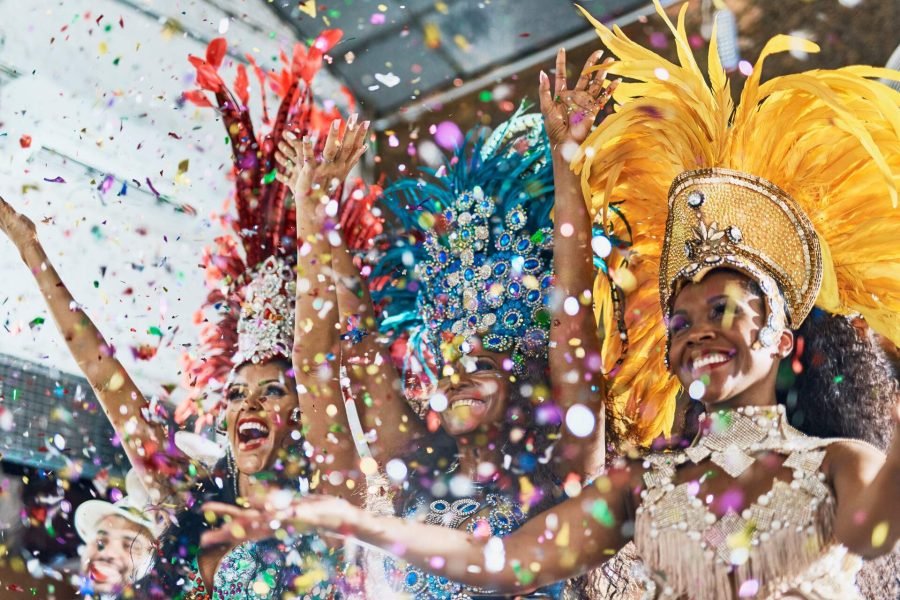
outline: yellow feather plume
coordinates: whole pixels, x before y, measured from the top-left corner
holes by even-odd
[[[572,162],[593,216],[612,236],[627,237],[623,221],[608,209],[617,202],[630,227],[632,247],[616,250],[608,260],[612,279],[628,280],[623,311],[629,343],[624,355],[611,302],[599,300],[597,310],[605,336],[604,355],[611,382],[612,404],[624,421],[631,424],[633,438],[644,444],[670,429],[680,386],[664,366],[666,335],[659,298],[659,267],[667,213],[667,192],[675,177],[684,171],[712,167],[731,168],[772,181],[791,196],[811,220],[822,245],[825,272],[816,305],[833,313],[862,314],[875,330],[900,345],[900,210],[897,203],[900,184],[900,94],[872,78],[900,79],[900,72],[865,66],[803,72],[760,82],[764,60],[770,55],[794,49],[817,53],[818,47],[810,41],[778,35],[768,42],[744,84],[739,105],[733,106],[729,81],[718,58],[715,30],[708,51],[708,83],[692,55],[684,25],[686,4],[673,25],[656,0],[656,8],[675,37],[679,64],[672,63],[629,39],[618,27],[611,30],[582,10],[595,28],[603,44],[618,58],[608,72],[628,79],[615,90],[616,112],[601,123],[582,146]],[[595,282],[596,299],[609,297],[611,287],[604,273]]]

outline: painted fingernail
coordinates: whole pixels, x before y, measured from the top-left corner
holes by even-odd
[[[363,120],[362,127],[364,128],[368,128],[370,125],[370,121],[368,120],[364,121]]]

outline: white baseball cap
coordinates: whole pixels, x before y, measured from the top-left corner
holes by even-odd
[[[126,496],[114,503],[101,500],[89,500],[79,505],[75,512],[74,522],[76,530],[81,538],[86,542],[92,540],[96,536],[99,523],[110,516],[118,516],[147,529],[154,538],[158,538],[167,525],[164,515],[148,510],[152,505],[150,495],[135,470],[131,468],[126,475]]]

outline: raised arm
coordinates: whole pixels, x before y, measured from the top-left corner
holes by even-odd
[[[473,588],[481,588],[499,595],[523,594],[551,583],[576,576],[612,557],[630,539],[623,534],[623,525],[629,517],[629,489],[635,481],[631,468],[611,470],[600,484],[587,487],[582,494],[530,519],[525,525],[503,538],[491,538],[454,529],[393,517],[380,516],[357,508],[340,499],[327,497],[296,498],[282,492],[271,492],[268,497],[251,500],[252,509],[245,509],[218,503],[205,505],[204,509],[232,519],[218,530],[204,535],[204,545],[242,541],[246,535],[256,538],[270,537],[272,532],[268,525],[274,518],[284,527],[292,527],[299,531],[309,527],[353,537],[398,556],[412,565]]]
[[[371,298],[345,242],[346,236],[351,233],[337,230],[333,240],[332,253],[333,281],[336,288],[339,322],[342,328],[351,320],[356,324],[358,335],[345,335],[342,345],[342,354],[350,385],[348,397],[364,430],[376,433],[370,446],[374,457],[382,467],[389,459],[402,455],[408,448],[410,441],[424,432],[424,426],[404,399],[400,377],[390,358],[389,351],[377,341],[377,323]],[[368,134],[368,121],[358,125],[354,114],[348,122],[344,144],[349,148],[363,148]],[[283,163],[297,162],[298,158],[293,147],[287,144],[280,144],[278,160]],[[336,178],[343,182],[346,172],[336,174]]]
[[[339,121],[335,121],[328,134],[321,162],[316,159],[310,139],[281,144],[289,149],[295,163],[284,180],[291,190],[296,204],[298,242],[295,329],[292,359],[298,390],[305,438],[315,449],[315,460],[322,481],[316,486],[318,492],[352,497],[345,482],[347,476],[360,483],[357,455],[347,421],[340,384],[341,349],[339,341],[337,296],[333,280],[333,251],[339,242],[336,231],[337,199],[333,197],[338,189],[340,180],[365,151],[364,146],[354,147],[352,134],[346,141],[339,133]],[[283,154],[279,162],[288,163]]]
[[[549,358],[554,400],[564,413],[579,405],[588,409],[596,420],[594,429],[585,439],[564,425],[555,454],[557,472],[563,476],[574,473],[584,478],[598,473],[605,462],[605,423],[604,400],[607,388],[601,370],[599,330],[594,317],[592,291],[594,275],[591,244],[592,224],[577,177],[569,167],[570,160],[589,133],[597,114],[604,106],[616,84],[604,87],[606,62],[592,71],[603,52],[597,51],[589,58],[573,90],[567,89],[565,51],[561,49],[557,55],[555,81],[552,92],[549,78],[542,70],[539,90],[540,104],[552,152],[555,194],[554,213],[554,254],[555,294],[552,309]]]
[[[148,403],[120,362],[115,358],[112,345],[108,344],[94,323],[80,307],[56,272],[39,241],[34,224],[25,216],[16,212],[4,199],[0,198],[0,227],[18,249],[22,259],[33,275],[46,302],[49,310],[71,354],[94,391],[106,415],[122,442],[123,448],[131,464],[160,494],[160,499],[170,498],[174,491],[171,479],[181,465],[170,454],[165,427],[146,418]]]
[[[886,456],[867,444],[859,442],[839,442],[831,445],[828,450],[828,469],[836,494],[836,512],[835,535],[838,541],[845,545],[849,550],[866,558],[872,558],[890,553],[900,537],[900,510],[897,506],[897,500],[900,496],[900,402],[894,408],[895,427],[892,442]]]

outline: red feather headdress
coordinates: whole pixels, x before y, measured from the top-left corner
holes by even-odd
[[[208,295],[204,304],[193,317],[200,329],[199,348],[182,356],[185,383],[191,393],[176,411],[176,421],[183,422],[193,414],[199,414],[197,429],[212,422],[220,403],[204,411],[199,402],[210,385],[223,383],[235,365],[232,360],[237,349],[237,326],[242,304],[242,292],[254,270],[272,256],[291,266],[295,263],[296,231],[294,206],[286,203],[287,187],[275,178],[276,164],[274,156],[278,143],[288,130],[299,137],[316,134],[323,144],[330,124],[341,116],[336,107],[324,109],[314,104],[311,81],[321,67],[325,54],[342,38],[341,30],[326,30],[309,47],[297,42],[290,60],[283,51],[280,56],[284,69],[266,72],[250,55],[246,56],[259,83],[263,112],[263,124],[270,126],[270,130],[256,135],[249,111],[249,80],[246,65],[238,64],[232,93],[219,74],[228,47],[224,38],[213,39],[208,46],[205,59],[192,55],[187,59],[196,68],[198,89],[183,93],[184,99],[200,107],[217,108],[221,115],[233,152],[236,216],[221,219],[228,233],[217,238],[212,246],[206,248],[202,258]],[[366,186],[358,179],[343,206],[342,224],[346,231],[364,233],[371,230],[372,216],[369,209],[380,188]],[[268,86],[281,100],[275,119],[270,119],[265,91]],[[368,239],[357,234],[346,241],[353,248],[362,248]],[[351,93],[343,88],[351,108],[355,105]],[[215,95],[216,105],[209,101],[207,91]],[[216,312],[213,319],[206,319],[207,310]]]

